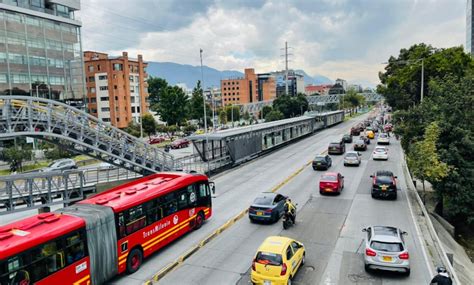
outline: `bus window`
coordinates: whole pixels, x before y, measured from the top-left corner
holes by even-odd
[[[170,193],[166,195],[165,194],[163,201],[164,199],[164,205],[163,203],[164,211],[164,216],[168,216],[172,214],[176,213],[177,209],[178,209],[177,205],[177,201],[175,197],[175,193]]]
[[[147,224],[150,225],[155,222],[163,218],[163,207],[161,206],[162,202],[160,198],[157,198],[147,203]]]
[[[117,216],[118,234],[120,238],[122,238],[126,236],[126,231],[125,222],[124,213],[122,212],[117,215]]]
[[[124,211],[126,215],[125,214],[126,229],[127,235],[129,235],[134,232],[146,226],[146,217],[143,210],[143,205],[138,205],[138,206],[131,208],[128,210]]]
[[[195,207],[197,204],[197,192],[195,187],[191,185],[192,186],[188,186],[187,189],[189,199],[188,204],[189,207]]]
[[[201,183],[196,184],[198,198],[197,201],[197,205],[202,206],[210,206],[210,193],[209,186],[208,184],[204,182],[199,182]]]
[[[66,237],[66,247],[65,249],[67,266],[79,260],[85,256],[86,254],[86,250],[84,244],[85,237],[85,233],[83,231],[81,232],[77,232],[70,235]]]
[[[178,210],[182,210],[195,205],[192,205],[196,203],[190,202],[192,197],[193,197],[192,193],[195,192],[193,185],[190,185],[185,188],[179,191],[177,195],[178,195]],[[195,202],[196,198],[195,200],[195,193],[194,195],[194,202]]]

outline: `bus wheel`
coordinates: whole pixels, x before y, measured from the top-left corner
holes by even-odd
[[[131,274],[137,271],[140,267],[142,263],[143,259],[143,255],[141,251],[137,248],[136,248],[132,250],[128,256],[127,261],[127,271],[130,275]]]
[[[204,216],[202,212],[199,212],[196,217],[195,222],[195,230],[200,229],[202,225],[204,220]]]

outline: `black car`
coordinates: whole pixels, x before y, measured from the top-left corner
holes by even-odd
[[[397,197],[397,189],[396,180],[397,176],[396,176],[390,171],[378,171],[370,176],[372,180],[371,194],[372,198],[390,198],[395,200]]]
[[[358,127],[352,127],[350,131],[350,134],[354,136],[355,136],[359,135],[361,131],[360,131]]]
[[[356,151],[363,150],[363,151],[367,150],[367,145],[364,140],[360,139],[359,139],[355,141],[354,146],[354,150]]]
[[[370,141],[371,141],[367,136],[363,135],[358,138],[362,140],[368,145],[369,143],[370,145]]]
[[[330,156],[328,155],[317,155],[314,159],[312,163],[312,166],[314,170],[327,170],[332,164],[332,160]]]
[[[343,134],[342,141],[342,142],[347,143],[352,143],[353,139],[351,134],[345,134],[344,136]]]
[[[269,222],[277,222],[284,213],[284,208],[285,202],[287,197],[277,193],[269,192],[264,192],[258,195],[252,204],[249,208],[249,218],[252,222],[256,221]]]
[[[331,154],[343,154],[345,151],[345,144],[341,141],[339,142],[331,142],[328,147],[328,153]]]

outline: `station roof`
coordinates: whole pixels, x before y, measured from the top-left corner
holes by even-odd
[[[209,140],[218,140],[243,134],[249,133],[255,131],[276,127],[289,124],[298,123],[304,121],[313,119],[318,116],[322,116],[326,115],[341,112],[339,111],[334,111],[332,112],[321,113],[315,112],[306,112],[305,115],[298,117],[286,119],[270,122],[252,125],[240,127],[233,128],[225,130],[218,131],[206,134],[192,135],[188,137],[189,140],[196,141],[205,140],[207,135]]]

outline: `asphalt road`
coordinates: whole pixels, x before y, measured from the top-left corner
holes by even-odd
[[[217,196],[213,201],[213,217],[205,223],[199,231],[193,232],[183,237],[156,253],[145,261],[140,270],[133,274],[119,276],[110,281],[110,284],[141,284],[150,279],[158,271],[177,259],[181,255],[250,205],[257,194],[264,191],[268,191],[303,166],[317,154],[323,152],[331,141],[339,140],[343,134],[348,132],[351,126],[366,118],[366,114],[315,134],[296,143],[289,145],[258,159],[219,175],[210,179],[216,181],[216,192]],[[293,185],[303,177],[314,177],[312,170],[307,169],[281,191],[291,191],[291,196],[295,198],[300,205],[304,205],[310,197],[312,189],[308,183],[316,183],[306,180],[299,189],[292,189]],[[268,235],[265,230],[271,230],[273,226],[267,227],[263,226],[258,229],[248,241],[250,255],[252,255],[261,240]],[[251,258],[236,255],[227,256],[228,259],[237,260],[241,259],[241,268],[238,278],[230,279],[227,274],[225,280],[233,280],[223,284],[236,283],[249,267]],[[176,273],[172,273],[162,281],[166,284],[183,284],[183,276],[179,268]],[[242,227],[246,230],[257,225],[250,225],[246,219],[227,230],[230,232]],[[210,276],[205,269],[196,268],[194,274],[201,276]],[[202,255],[208,247],[197,253],[190,261]],[[229,235],[225,231],[221,238]],[[279,229],[280,225],[275,225],[275,229]],[[235,244],[231,241],[223,244]],[[182,268],[190,267],[186,263]],[[207,284],[204,278],[203,284]],[[193,280],[202,280],[198,278]]]
[[[406,185],[401,166],[401,147],[392,137],[392,143],[389,147],[389,161],[372,161],[371,154],[375,143],[370,144],[368,151],[363,152],[361,167],[343,167],[342,156],[333,156],[333,167],[329,170],[340,172],[345,176],[345,189],[340,196],[320,196],[317,185],[322,172],[314,172],[311,167],[307,167],[277,192],[291,196],[299,205],[296,226],[284,231],[280,222],[271,225],[253,224],[245,217],[207,245],[162,279],[158,284],[250,284],[249,278],[251,262],[258,247],[268,235],[282,235],[292,237],[304,243],[307,251],[306,262],[294,279],[294,284],[428,284],[430,279],[414,223],[410,213],[405,193]],[[363,247],[364,235],[360,230],[369,225],[386,225],[397,226],[409,233],[406,240],[410,254],[411,272],[410,277],[382,272],[369,274],[364,271],[363,260]],[[262,186],[271,181],[276,182],[289,175],[284,170],[300,167],[315,154],[324,151],[328,142],[341,134],[343,130],[347,130],[347,125],[342,125],[338,128],[329,130],[273,155],[274,164],[268,169],[264,167],[265,163],[253,170]],[[215,220],[219,219],[223,206],[228,205],[227,211],[234,209],[243,210],[242,200],[250,202],[256,193],[270,189],[270,187],[251,187],[253,179],[258,179],[250,175],[246,176],[231,173],[224,176],[226,183],[241,185],[231,191],[240,193],[233,206],[216,199]],[[370,192],[371,181],[369,176],[377,170],[392,170],[398,177],[399,190],[397,201],[371,199]],[[174,245],[167,249],[173,251]]]

